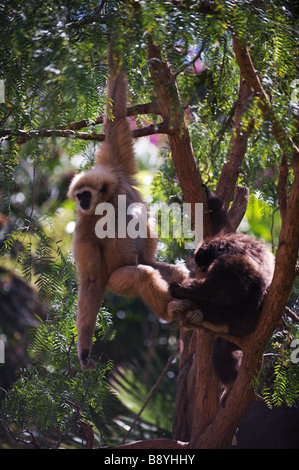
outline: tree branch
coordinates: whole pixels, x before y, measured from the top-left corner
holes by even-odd
[[[287,191],[288,169],[287,158],[286,154],[283,154],[283,156],[280,167],[280,170],[278,182],[278,203],[282,222],[284,222],[285,217],[286,213],[287,203]]]
[[[127,117],[134,116],[145,114],[157,114],[157,115],[161,114],[160,111],[154,102],[145,103],[133,106],[127,108]],[[105,116],[104,114],[97,117],[94,121],[90,121],[86,119],[69,123],[66,127],[60,127],[57,129],[64,130],[79,130],[83,128],[103,124],[104,122]]]
[[[248,139],[253,127],[252,122],[247,130],[242,128],[242,117],[246,108],[248,101],[253,95],[242,76],[240,78],[239,94],[236,109],[235,116],[234,131],[230,143],[228,154],[228,162],[223,167],[216,190],[216,194],[221,200],[225,209],[228,210],[232,197],[240,172],[242,163],[246,153],[247,147]]]
[[[263,88],[260,80],[253,65],[251,57],[247,46],[241,43],[236,33],[233,30],[232,34],[233,42],[233,47],[235,54],[241,73],[245,80],[248,87],[260,97],[259,104],[260,108],[264,115],[264,117],[272,122],[272,133],[276,141],[282,150],[283,154],[290,155],[292,159],[292,164],[298,166],[299,164],[299,150],[287,133],[279,119],[277,117],[271,105],[269,98]]]
[[[182,449],[187,449],[188,445],[188,442],[183,442],[176,440],[164,438],[156,438],[158,439],[153,439],[137,441],[131,443],[119,445],[119,446],[111,448],[109,449]]]
[[[78,139],[88,141],[102,142],[105,138],[105,135],[101,133],[96,133],[92,131],[88,132],[80,132],[68,129],[43,129],[28,131],[19,130],[14,132],[10,129],[5,129],[0,132],[0,142],[4,140],[9,141],[16,137],[19,145],[23,144],[26,142],[35,138],[45,138],[54,137]],[[132,137],[135,138],[157,134],[169,134],[172,132],[167,122],[161,122],[163,123],[154,124],[138,129],[132,130]]]
[[[18,137],[18,144],[20,145],[34,138],[41,137],[51,137],[74,138],[85,140],[103,142],[105,137],[104,134],[91,131],[89,132],[74,132],[84,128],[99,125],[104,123],[105,115],[100,115],[93,121],[86,119],[69,123],[68,125],[54,129],[40,129],[29,131],[25,131],[20,129],[14,132],[10,129],[0,130],[0,140],[11,140],[14,136]],[[132,137],[135,138],[162,133],[168,134],[170,130],[166,121],[158,124],[153,124],[143,128],[132,130]],[[153,114],[160,115],[161,113],[155,102],[150,102],[132,106],[127,108],[127,117],[145,114]]]
[[[249,195],[249,188],[241,186],[236,186],[234,193],[233,202],[230,209],[228,213],[228,221],[232,231],[236,231],[242,220],[245,214],[248,205]]]

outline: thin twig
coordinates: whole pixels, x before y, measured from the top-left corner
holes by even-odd
[[[201,55],[205,47],[206,43],[206,39],[204,36],[200,50],[198,52],[191,61],[186,63],[177,70],[173,75],[175,78],[187,68],[192,65],[194,66],[195,62],[199,59],[201,59]]]
[[[290,308],[286,306],[284,312],[286,314],[294,321],[297,323],[299,323],[299,318]]]
[[[142,413],[151,399],[159,385],[163,377],[166,373],[173,361],[179,349],[180,344],[179,341],[174,351],[170,357],[165,367],[154,385],[150,391],[148,396],[140,410],[136,416],[130,428],[127,433],[124,437],[122,441],[121,445],[124,444],[127,439],[135,426],[136,423],[139,419]]]

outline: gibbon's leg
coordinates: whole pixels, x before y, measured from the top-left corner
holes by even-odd
[[[215,340],[214,345],[212,359],[213,367],[216,373],[222,384],[223,389],[220,400],[221,406],[225,406],[225,402],[228,395],[237,377],[242,361],[243,353],[238,346],[218,336]]]
[[[136,266],[127,266],[116,269],[111,275],[108,282],[109,287],[117,294],[127,296],[129,297],[140,296],[143,300],[153,311],[159,317],[167,321],[172,321],[174,318],[171,311],[168,311],[168,304],[172,299],[168,291],[169,286],[166,280],[163,279],[159,271],[150,266],[140,264]]]
[[[76,257],[78,271],[79,273],[79,291],[77,317],[78,343],[77,348],[81,367],[84,371],[93,368],[94,364],[92,360],[89,356],[92,344],[92,340],[96,322],[97,315],[99,311],[107,284],[107,280],[105,270],[101,268],[102,261],[98,250],[92,248],[85,245],[82,249],[81,255]],[[76,251],[81,252],[77,245]]]
[[[154,268],[158,270],[162,278],[167,281],[168,284],[173,283],[180,283],[185,280],[190,278],[190,272],[186,266],[181,264],[171,264],[160,262],[154,262],[149,264]]]

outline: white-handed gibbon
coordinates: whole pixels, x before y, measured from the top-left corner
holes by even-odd
[[[96,152],[95,159],[95,167],[91,170],[76,176],[71,183],[67,196],[76,202],[77,221],[73,241],[73,251],[79,276],[79,292],[77,317],[78,339],[78,354],[82,370],[87,370],[94,366],[90,353],[97,315],[101,305],[105,291],[108,285],[115,293],[128,296],[140,296],[157,315],[167,320],[173,320],[172,313],[168,314],[167,308],[171,298],[168,291],[168,281],[179,282],[190,274],[183,266],[168,265],[155,262],[157,238],[154,233],[151,220],[146,209],[146,237],[133,238],[126,233],[119,235],[117,220],[124,215],[119,212],[118,201],[119,196],[125,196],[125,221],[127,225],[136,215],[128,215],[127,209],[131,204],[140,203],[146,208],[140,192],[136,189],[137,183],[134,177],[136,169],[131,132],[126,118],[127,108],[127,85],[126,74],[117,54],[113,59],[113,46],[108,56],[109,74],[107,93],[108,97],[105,125],[105,140]],[[109,203],[115,210],[114,214],[115,237],[98,238],[96,231],[97,224],[103,220],[104,215],[99,215],[97,208],[100,203]]]
[[[220,334],[229,334],[235,336],[244,336],[253,331],[257,323],[263,305],[263,301],[273,277],[274,267],[274,257],[265,244],[250,236],[232,233],[230,234],[219,234],[214,237],[204,241],[197,249],[194,256],[197,268],[196,278],[186,279],[180,283],[172,283],[169,290],[172,297],[180,300],[171,302],[169,308],[175,314],[179,314],[183,325],[187,327],[203,327]],[[216,373],[225,387],[222,397],[222,404],[237,375],[241,363],[242,353],[238,346],[222,338],[216,338],[212,361]]]

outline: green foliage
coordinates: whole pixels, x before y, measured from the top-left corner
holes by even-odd
[[[75,276],[73,262],[60,256],[61,265],[56,264],[47,257],[41,258],[43,269],[39,271],[38,285],[43,286],[45,282],[49,283],[47,292],[52,292],[51,303],[46,320],[42,321],[38,329],[28,333],[32,338],[28,354],[33,358],[30,367],[20,372],[19,377],[2,400],[0,415],[0,433],[9,432],[19,442],[37,448],[47,448],[71,446],[76,447],[87,438],[76,431],[82,421],[93,427],[99,445],[109,436],[112,417],[117,410],[117,400],[109,388],[107,377],[113,366],[111,361],[102,362],[98,361],[94,370],[85,373],[80,370],[76,348],[76,337],[77,333],[75,324],[77,291],[73,280]],[[98,323],[98,337],[103,341],[110,341],[114,335],[108,313],[102,311]]]
[[[276,113],[289,134],[295,138],[298,131],[298,103],[289,101],[297,77],[298,35],[298,15],[292,1],[259,2],[218,0],[216,4],[217,14],[201,14],[198,1],[171,3],[163,0],[134,2],[78,0],[66,1],[6,0],[0,3],[0,77],[5,83],[5,102],[0,104],[0,245],[2,262],[16,269],[38,288],[41,299],[48,303],[48,316],[33,335],[30,351],[32,366],[20,373],[18,379],[1,404],[2,431],[36,447],[78,446],[78,424],[80,420],[92,426],[99,442],[109,434],[115,399],[108,389],[106,377],[112,364],[99,362],[94,372],[79,372],[75,348],[76,272],[69,256],[71,233],[64,230],[74,219],[72,203],[65,200],[67,188],[74,169],[84,169],[92,167],[95,144],[80,140],[76,133],[67,138],[33,136],[25,143],[20,142],[18,133],[44,129],[67,129],[72,122],[87,119],[83,132],[101,131],[100,127],[93,124],[94,119],[103,113],[107,72],[107,35],[116,27],[124,50],[124,60],[128,71],[130,103],[135,104],[156,100],[148,68],[147,35],[151,35],[176,75],[186,120],[203,182],[215,189],[229,150],[238,95],[240,77],[232,46],[231,35],[232,30],[249,46],[254,65]],[[271,134],[271,124],[262,118],[256,97],[248,103],[242,122],[244,131],[254,125],[237,183],[249,187],[251,196],[242,231],[254,233],[276,246],[280,224],[277,208],[277,187],[281,152]],[[277,361],[272,363],[273,381],[270,388],[265,387],[265,396],[269,405],[281,404],[283,397],[292,406],[297,399],[298,372],[295,365],[289,362],[281,341],[275,335],[270,351]],[[183,203],[184,198],[176,174],[167,143],[161,139],[160,150],[162,165],[152,170],[151,200]],[[182,247],[185,240],[170,237],[161,244],[160,259],[175,262],[187,254]],[[155,403],[144,416],[149,426],[159,423],[160,429],[169,431],[169,420],[156,417],[165,413],[165,400],[158,394]],[[125,330],[123,342],[136,343],[129,335],[134,320],[139,332],[144,308],[130,299],[125,308],[131,324]],[[103,343],[114,338],[110,313],[102,308],[97,334]],[[126,369],[126,378],[120,379],[128,401],[140,370]],[[149,388],[146,374],[136,388],[143,397]],[[192,61],[200,51],[201,70]],[[138,117],[137,126],[149,122],[149,118]],[[12,130],[11,138],[3,140],[6,128]],[[142,402],[135,395],[135,412]],[[170,408],[174,400],[164,392]],[[293,177],[290,170],[288,189]],[[298,298],[296,288],[292,295]]]
[[[292,347],[292,341],[299,338],[299,327],[288,318],[285,328],[277,331],[270,340],[264,356],[264,364],[261,372],[258,377],[257,385],[258,392],[263,398],[268,407],[287,405],[288,406],[298,406],[299,394],[299,375],[298,362],[293,358],[294,347]]]
[[[134,415],[138,414],[149,395],[153,385],[157,380],[165,366],[157,354],[153,357],[144,357],[139,360],[134,359],[125,365],[120,365],[113,374],[113,378],[111,384],[118,397],[125,407]],[[173,421],[173,416],[175,405],[175,388],[174,381],[177,374],[177,363],[175,360],[166,374],[165,374],[154,393],[149,400],[147,406],[143,411],[139,420],[142,423],[147,423],[149,432],[151,426],[155,427],[159,436],[171,437],[171,433]]]

